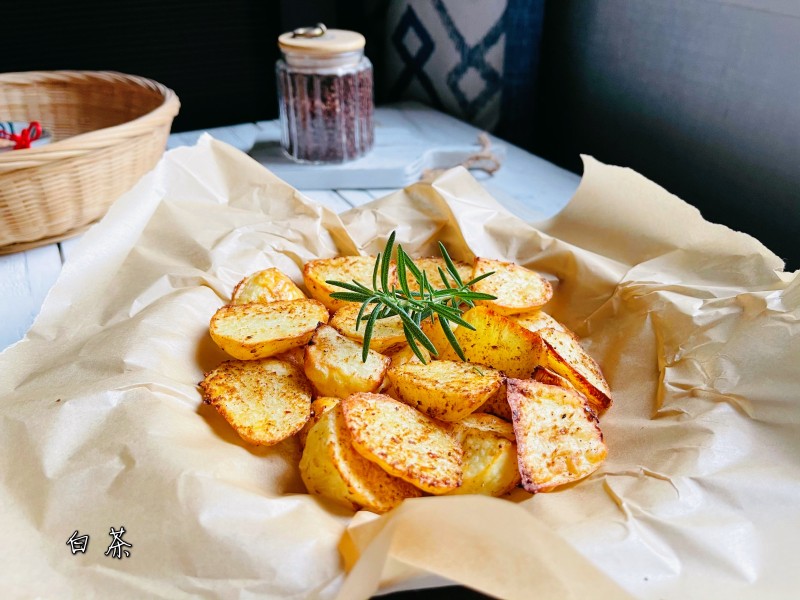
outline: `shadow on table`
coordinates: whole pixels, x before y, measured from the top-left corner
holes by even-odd
[[[446,586],[448,587],[429,588],[416,591],[403,591],[376,597],[375,600],[478,600],[491,599],[491,596],[487,596],[476,591],[460,586]]]

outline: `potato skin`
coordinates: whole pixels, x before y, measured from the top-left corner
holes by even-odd
[[[306,344],[310,339],[320,322],[327,323],[329,315],[323,304],[314,300],[305,299],[301,300],[278,301],[267,304],[253,303],[223,306],[215,313],[210,322],[209,333],[216,344],[229,355],[241,360],[250,360],[270,357]]]

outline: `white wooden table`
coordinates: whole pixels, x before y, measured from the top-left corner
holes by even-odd
[[[345,165],[336,169],[311,167],[293,182],[292,166],[275,152],[277,129],[275,121],[245,124],[208,130],[215,137],[246,151],[277,173],[284,169],[289,182],[316,201],[340,213],[385,195],[407,183],[423,168],[453,166],[478,149],[477,140],[480,130],[458,120],[415,103],[404,103],[376,109],[376,147],[374,152],[360,163]],[[527,152],[495,138],[491,138],[494,148],[503,158],[502,168],[491,177],[479,172],[474,173],[499,202],[526,221],[536,221],[554,215],[569,201],[578,185],[579,177]],[[80,238],[71,239],[11,255],[0,256],[0,351],[21,339],[33,323],[47,294]],[[192,144],[203,132],[191,132],[170,135],[168,147]],[[332,185],[332,181],[341,181],[342,185]]]

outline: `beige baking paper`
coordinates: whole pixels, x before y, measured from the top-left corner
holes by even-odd
[[[704,222],[695,210],[636,173],[585,159],[585,174],[575,197],[561,214],[538,230],[509,214],[462,168],[447,172],[431,186],[419,184],[338,217],[299,194],[244,155],[206,137],[195,147],[174,150],[82,238],[27,337],[0,356],[0,598],[365,598],[373,593],[458,582],[502,598],[793,598],[800,587],[796,545],[800,527],[800,291],[797,275],[780,272],[781,261],[750,237]],[[610,381],[616,403],[601,421],[611,454],[601,470],[578,484],[535,497],[518,490],[508,498],[444,497],[415,499],[384,517],[347,511],[306,494],[297,472],[299,450],[294,439],[269,449],[247,446],[201,398],[196,383],[225,357],[207,336],[208,321],[244,274],[275,265],[300,282],[300,266],[310,258],[379,250],[392,229],[407,250],[419,255],[435,253],[435,242],[442,239],[455,257],[468,260],[477,255],[509,259],[539,270],[556,284],[550,312],[577,332]],[[124,526],[130,556],[115,560],[110,531]],[[67,541],[74,532],[90,536],[87,551],[73,554]]]

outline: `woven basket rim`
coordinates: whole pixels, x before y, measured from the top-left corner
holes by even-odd
[[[149,112],[124,123],[87,132],[48,144],[10,152],[0,153],[0,172],[35,166],[63,157],[58,155],[73,156],[112,145],[123,139],[134,137],[148,131],[155,123],[171,121],[178,114],[180,102],[175,92],[168,87],[154,80],[141,76],[112,71],[55,70],[47,71],[12,72],[0,74],[0,87],[5,83],[15,83],[24,84],[39,81],[69,81],[79,79],[100,79],[106,81],[115,79],[135,84],[158,91],[162,97],[161,104]]]

